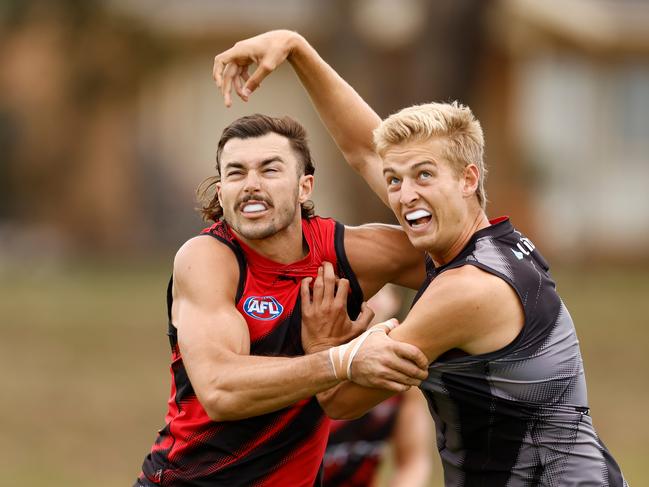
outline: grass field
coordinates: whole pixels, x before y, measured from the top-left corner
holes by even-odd
[[[3,485],[26,487],[73,487],[77,486],[110,487],[131,485],[164,417],[169,386],[169,350],[166,335],[165,292],[170,262],[88,263],[54,267],[25,263],[0,269],[0,315],[2,319],[2,350],[3,392],[0,407],[0,469]],[[592,414],[599,433],[621,465],[629,482],[635,487],[648,485],[649,425],[645,412],[649,410],[649,353],[649,270],[577,270],[564,269],[555,273],[559,289],[576,322],[586,366]],[[441,485],[438,471],[433,485]]]

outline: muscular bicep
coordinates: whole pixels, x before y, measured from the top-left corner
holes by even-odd
[[[248,329],[244,319],[235,307],[236,288],[238,281],[238,265],[232,252],[219,242],[209,237],[196,237],[185,244],[177,254],[174,264],[174,300],[172,308],[172,320],[177,329],[179,347],[187,373],[201,403],[208,392],[214,390],[214,382],[219,375],[218,371],[236,355],[248,355],[250,346]]]
[[[471,355],[481,354],[496,351],[512,342],[520,332],[524,323],[524,314],[520,300],[512,287],[500,278],[471,265],[467,265],[443,273],[433,280],[427,289],[410,311],[402,324],[390,333],[391,338],[415,345],[423,351],[431,362],[444,352],[457,348]]]
[[[424,253],[414,248],[400,226],[380,224],[370,224],[357,227],[345,227],[345,250],[351,266],[356,275],[366,297],[370,297],[389,282],[413,289],[418,289],[425,277],[425,266]]]

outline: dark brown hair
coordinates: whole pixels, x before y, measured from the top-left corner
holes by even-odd
[[[214,187],[220,180],[220,165],[223,148],[228,141],[235,138],[243,139],[261,137],[271,132],[286,137],[298,157],[300,163],[297,174],[312,175],[316,172],[307,141],[305,129],[295,120],[287,116],[280,118],[259,114],[254,114],[237,119],[225,128],[218,143],[216,157],[216,175],[206,179],[198,186],[197,193],[201,206],[200,211],[204,220],[215,222],[223,218],[223,210],[218,199],[218,195]],[[314,203],[309,200],[301,204],[302,219],[314,216]]]

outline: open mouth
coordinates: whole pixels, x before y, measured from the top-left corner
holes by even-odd
[[[250,215],[263,212],[268,209],[268,205],[262,201],[251,200],[244,203],[239,207],[242,213]]]
[[[405,214],[405,219],[408,224],[411,228],[418,228],[426,225],[432,219],[432,215],[427,211],[420,209]]]

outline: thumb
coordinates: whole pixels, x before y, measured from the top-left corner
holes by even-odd
[[[357,318],[354,322],[356,325],[364,330],[370,325],[375,315],[374,310],[364,301],[361,306],[361,310]]]
[[[260,61],[257,68],[254,72],[248,79],[242,91],[245,95],[247,97],[258,88],[264,78],[265,78],[273,71],[274,67],[266,62]]]

